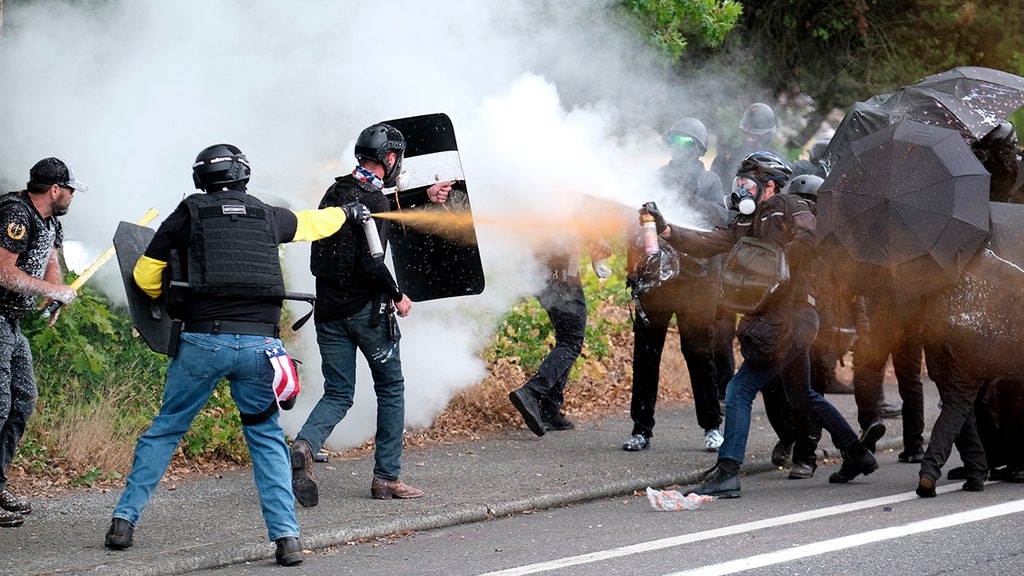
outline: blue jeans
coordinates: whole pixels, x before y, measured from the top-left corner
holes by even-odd
[[[368,363],[373,380],[377,404],[374,475],[389,480],[399,479],[405,415],[404,394],[404,377],[402,373],[399,342],[400,334],[396,326],[394,340],[389,334],[386,318],[381,317],[379,326],[370,326],[372,302],[351,317],[336,321],[317,323],[316,327],[324,380],[324,393],[311,412],[294,440],[304,440],[314,453],[318,451],[352,406],[356,382],[356,349],[360,351]]]
[[[181,333],[177,356],[170,362],[160,410],[149,429],[139,440],[135,450],[133,467],[113,516],[135,524],[168,466],[175,449],[197,414],[206,404],[221,378],[229,379],[231,396],[242,414],[259,414],[275,402],[272,384],[274,371],[264,350],[282,345],[279,339],[248,335],[189,333]],[[255,481],[270,540],[299,535],[299,526],[295,515],[289,450],[276,411],[270,418],[256,425],[242,427],[253,464]]]
[[[25,336],[0,316],[0,489],[5,489],[7,481],[6,473],[12,462],[36,403],[38,393],[35,380],[29,343]]]
[[[817,314],[813,308],[804,305],[794,313],[794,334],[810,334],[810,338],[794,337],[794,342],[785,358],[777,364],[768,365],[743,362],[736,374],[729,383],[726,394],[726,407],[724,441],[719,450],[719,460],[728,459],[743,463],[750,426],[752,404],[757,392],[776,376],[781,377],[786,396],[796,410],[803,411],[829,432],[835,445],[844,451],[858,441],[857,435],[836,408],[822,396],[811,388],[810,377],[809,346],[817,329]]]

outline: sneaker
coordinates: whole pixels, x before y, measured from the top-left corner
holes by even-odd
[[[705,448],[707,452],[717,452],[725,440],[722,433],[716,428],[705,430]]]
[[[560,411],[559,413],[549,414],[542,416],[542,422],[546,431],[558,431],[571,430],[575,428],[574,423],[568,420]]]
[[[296,440],[291,447],[290,457],[292,470],[292,487],[295,498],[303,507],[315,507],[318,503],[318,488],[313,470],[313,461],[312,452],[308,443],[304,440]]]
[[[545,430],[541,415],[541,408],[535,393],[531,390],[524,387],[510,391],[509,396],[510,401],[522,416],[529,430],[538,436],[544,436]]]
[[[0,508],[9,512],[14,512],[23,515],[31,514],[32,508],[31,503],[26,499],[18,497],[5,489],[0,492]]]
[[[830,483],[847,483],[860,474],[868,475],[878,469],[878,465],[874,455],[869,451],[865,450],[860,456],[853,456],[850,451],[843,451],[843,461],[840,470],[830,475],[829,480]]]
[[[22,525],[24,522],[24,516],[18,513],[5,510],[0,507],[0,527],[16,527]]]
[[[794,464],[790,471],[788,478],[791,479],[808,479],[812,478],[816,470],[816,466],[817,465],[803,462],[794,463]]]
[[[630,451],[639,451],[648,449],[651,443],[651,439],[641,434],[633,434],[623,446],[623,450]]]
[[[771,461],[774,466],[783,466],[790,458],[794,444],[794,442],[784,442],[780,439],[773,448],[771,456]]]

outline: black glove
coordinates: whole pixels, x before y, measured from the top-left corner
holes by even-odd
[[[659,235],[668,227],[668,225],[663,215],[657,207],[655,202],[647,202],[641,212],[647,211],[645,212],[653,217],[654,217],[656,230]]]
[[[353,202],[340,206],[346,216],[346,219],[356,222],[363,222],[370,219],[372,216],[368,208],[360,202]]]

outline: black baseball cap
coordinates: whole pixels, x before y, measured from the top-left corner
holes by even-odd
[[[46,185],[51,185],[56,184],[62,187],[70,188],[78,192],[87,192],[89,187],[76,179],[73,171],[66,163],[59,159],[54,157],[50,157],[39,161],[30,169],[30,182]]]

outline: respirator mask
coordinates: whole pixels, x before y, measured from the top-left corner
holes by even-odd
[[[748,215],[752,214],[756,207],[756,199],[760,195],[759,184],[754,180],[745,176],[738,176],[734,179],[731,194],[725,198],[725,204],[728,209],[733,210],[738,210],[741,214]]]

